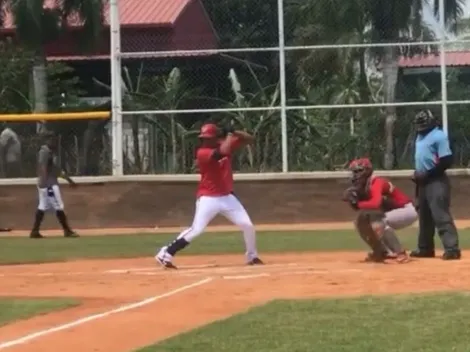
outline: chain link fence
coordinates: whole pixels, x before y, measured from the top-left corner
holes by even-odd
[[[337,170],[354,156],[369,155],[378,168],[412,168],[414,132],[411,119],[418,108],[429,107],[440,119],[442,95],[439,40],[445,36],[446,84],[449,135],[459,168],[468,166],[470,122],[468,124],[470,89],[470,44],[466,42],[470,28],[462,2],[454,2],[446,9],[448,26],[445,32],[440,26],[438,1],[393,6],[394,2],[378,0],[347,2],[336,0],[284,0],[280,8],[278,1],[260,2],[252,0],[155,0],[146,11],[134,11],[130,0],[121,0],[118,4],[120,12],[121,65],[124,173],[129,174],[194,173],[194,150],[197,146],[196,130],[205,122],[211,121],[253,131],[257,141],[253,148],[241,151],[234,167],[238,172],[277,172],[283,170],[283,161],[287,160],[289,171]],[[110,62],[99,48],[96,55],[79,59],[46,57],[48,112],[86,111],[100,108],[110,109],[111,85]],[[49,124],[61,137],[61,160],[70,173],[77,175],[105,175],[111,173],[111,132],[109,122],[75,121]],[[4,69],[0,73],[0,113],[26,113],[32,111],[35,102],[31,95],[31,73],[37,58],[25,43],[1,37],[0,42],[0,63]],[[12,128],[21,144],[21,154],[17,159],[18,167],[8,167],[15,151],[4,147],[0,157],[3,177],[25,177],[34,175],[37,144],[35,123],[2,124],[1,131]],[[287,155],[282,155],[282,121],[284,111],[287,135]],[[279,48],[279,15],[283,17],[285,48]],[[386,129],[385,120],[393,121],[394,129]],[[97,106],[89,103],[95,99],[102,101]],[[109,34],[103,40],[108,48]]]
[[[138,50],[130,45],[123,50],[123,80],[140,91],[127,90],[122,102],[126,119],[153,119],[160,130],[160,145],[140,140],[153,155],[144,167],[133,166],[128,168],[133,173],[191,173],[190,150],[197,144],[193,134],[186,138],[184,134],[195,130],[205,121],[228,123],[254,132],[258,141],[252,150],[242,151],[237,170],[249,172],[282,171],[281,124],[281,97],[285,92],[288,167],[290,171],[333,170],[341,168],[353,157],[369,155],[378,168],[413,168],[414,136],[412,120],[417,110],[428,107],[440,119],[442,95],[438,41],[443,34],[439,23],[438,4],[423,3],[414,7],[410,4],[399,7],[384,1],[345,2],[337,0],[303,1],[283,0],[283,11],[285,48],[279,49],[278,2],[258,3],[248,0],[239,2],[203,0],[197,3],[205,8],[210,26],[205,27],[200,23],[197,31],[190,20],[184,26],[185,16],[180,17],[180,25],[195,29],[173,42],[167,38],[165,50],[152,50],[151,46]],[[450,136],[459,167],[466,167],[469,156],[465,134],[470,131],[465,119],[467,104],[448,105]],[[448,99],[467,100],[468,84],[465,73],[465,62],[456,66],[454,60],[450,60],[447,70]],[[454,8],[447,9],[451,26],[462,33],[467,30],[463,23],[462,10],[456,3]],[[126,135],[126,151],[134,145],[130,128]],[[456,48],[456,43],[446,44],[448,60]],[[393,120],[394,129],[386,130],[385,119]],[[197,8],[189,7],[193,18],[198,18]],[[280,86],[280,74],[285,74],[285,87]],[[285,66],[280,69],[280,55],[285,56]],[[138,77],[138,85],[130,83],[130,77]],[[130,98],[145,95],[147,101]],[[385,153],[393,164],[385,165]],[[217,36],[216,46],[211,39],[215,32]],[[176,136],[172,123],[178,124]],[[377,104],[394,104],[377,108]],[[127,35],[122,28],[121,39]],[[175,34],[179,25],[175,21]]]

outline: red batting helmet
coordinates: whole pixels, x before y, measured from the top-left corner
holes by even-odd
[[[218,127],[214,124],[208,123],[210,124],[205,124],[201,127],[200,131],[199,138],[214,138],[218,136]]]

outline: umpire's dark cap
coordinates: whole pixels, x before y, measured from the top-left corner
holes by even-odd
[[[436,122],[436,121],[433,115],[430,110],[420,110],[415,116],[414,123],[417,131],[422,131],[426,130],[435,126]]]

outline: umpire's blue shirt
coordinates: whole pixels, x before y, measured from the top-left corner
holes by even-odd
[[[450,148],[448,138],[442,130],[436,127],[427,134],[423,136],[418,134],[415,143],[415,170],[421,172],[425,172],[435,167],[440,158],[451,155],[453,154]]]

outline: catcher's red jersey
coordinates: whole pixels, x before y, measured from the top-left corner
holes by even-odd
[[[369,196],[367,200],[358,202],[359,209],[378,209],[382,205],[383,197],[387,197],[388,201],[394,209],[402,208],[407,204],[411,203],[411,199],[407,195],[385,178],[372,176],[370,182],[369,192]]]
[[[223,155],[219,158],[215,158],[214,155],[218,152],[218,148],[200,147],[196,153],[196,159],[199,172],[201,176],[197,192],[197,197],[204,196],[222,196],[227,195],[233,192],[233,182],[232,159],[231,155]],[[237,140],[235,145],[232,145],[232,149],[236,148],[240,145],[241,141]]]

